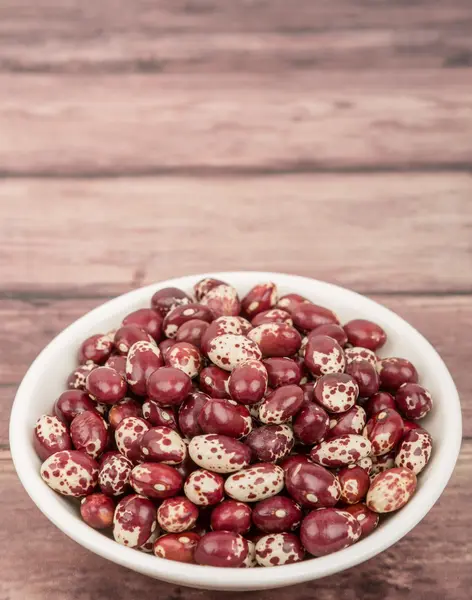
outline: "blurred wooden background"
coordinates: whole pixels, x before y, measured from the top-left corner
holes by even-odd
[[[9,410],[19,381],[40,349],[67,324],[111,296],[165,277],[207,270],[254,269],[281,270],[325,279],[367,294],[398,312],[429,338],[445,359],[461,392],[464,417],[464,447],[454,476],[441,500],[418,527],[393,548],[356,569],[311,584],[246,595],[257,600],[271,600],[276,597],[325,600],[469,600],[472,583],[472,513],[470,509],[472,454],[472,177],[472,5],[470,0],[341,0],[337,2],[268,0],[101,0],[1,0],[0,5],[0,402],[0,513],[0,600],[73,600],[142,598],[212,600],[222,593],[183,589],[147,579],[91,555],[59,532],[38,511],[20,487],[10,460],[7,429]]]

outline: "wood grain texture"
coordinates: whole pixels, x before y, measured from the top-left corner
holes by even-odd
[[[51,339],[65,327],[101,302],[101,300],[79,299],[49,301],[42,304],[30,304],[25,302],[4,300],[0,302],[0,321],[7,325],[0,329],[0,354],[4,357],[0,364],[0,381],[5,383],[0,389],[0,445],[8,443],[7,430],[10,407],[14,397],[15,388],[38,353]],[[372,297],[401,315],[429,339],[441,355],[450,369],[461,396],[464,422],[463,432],[465,436],[472,436],[472,382],[469,373],[470,356],[472,355],[472,340],[470,334],[472,327],[472,304],[470,297],[450,296],[443,298],[374,296]],[[50,398],[52,407],[54,398]]]
[[[56,75],[0,75],[0,174],[53,176],[61,174],[79,176],[176,173],[181,174],[198,173],[308,171],[397,170],[472,170],[472,92],[466,68],[446,71],[431,70],[309,73],[269,74],[199,74],[149,76],[141,75],[66,76]]]
[[[298,273],[342,284],[365,292],[471,290],[472,251],[472,178],[465,174],[398,174],[360,175],[339,177],[334,175],[227,178],[156,178],[92,180],[7,180],[0,184],[0,269],[2,290],[34,289],[81,290],[86,286],[95,293],[110,294],[168,277],[211,270],[259,269]]]
[[[199,73],[232,72],[290,72],[309,69],[434,68],[468,66],[472,65],[472,8],[468,0],[452,0],[446,4],[437,0],[406,2],[399,0],[366,1],[342,0],[333,4],[321,1],[297,2],[296,10],[288,10],[285,0],[185,0],[158,2],[143,0],[130,3],[113,0],[91,3],[86,0],[40,0],[34,3],[4,0],[0,7],[0,36],[9,43],[0,45],[0,70],[15,72],[117,73],[138,72],[154,73],[169,72]]]
[[[440,500],[422,522],[396,545],[364,564],[334,576],[313,582],[280,590],[245,593],[244,597],[254,600],[271,600],[275,598],[309,600],[396,600],[469,600],[472,583],[472,544],[470,534],[472,522],[469,500],[472,490],[470,467],[472,460],[472,441],[464,443],[455,473]],[[239,600],[242,594],[194,590],[158,582],[115,565],[87,551],[70,540],[50,523],[32,503],[18,481],[7,452],[0,453],[0,487],[9,491],[1,495],[0,507],[4,521],[8,526],[0,529],[0,542],[10,550],[0,555],[0,570],[9,576],[0,580],[0,597],[10,600],[74,599],[87,600],[110,598],[117,600],[152,597],[162,600]]]

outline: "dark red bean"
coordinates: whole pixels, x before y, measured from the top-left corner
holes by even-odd
[[[227,389],[227,383],[230,377],[230,373],[214,365],[210,365],[202,369],[199,378],[200,387],[203,392],[214,398],[230,398],[230,395]]]
[[[309,332],[322,325],[334,323],[339,325],[339,321],[335,313],[324,307],[310,303],[301,303],[291,312],[294,324],[297,328],[304,332]]]
[[[305,348],[305,357],[304,355],[305,364],[313,376],[318,376],[335,373],[343,373],[345,366],[345,359],[343,350],[336,340],[328,336],[318,335],[309,338]]]
[[[329,432],[329,416],[323,408],[313,403],[309,403],[304,405],[296,416],[293,422],[293,430],[298,440],[304,444],[314,444],[323,440]]]
[[[414,383],[405,383],[398,388],[395,397],[395,402],[402,414],[409,419],[421,419],[427,415],[432,408],[433,403],[431,395],[424,387]]]
[[[106,362],[104,366],[112,368],[118,372],[123,379],[126,379],[126,356],[122,355],[112,355]]]
[[[103,418],[94,411],[85,411],[76,416],[71,423],[70,428],[71,438],[75,448],[83,451],[95,459],[105,450],[108,440],[107,425]]]
[[[42,460],[46,460],[51,455],[62,450],[70,450],[72,446],[71,438],[67,426],[56,416],[43,415],[37,420],[34,432],[33,442],[34,448],[37,454]]]
[[[311,381],[308,382],[300,385],[304,395],[304,400],[303,404],[309,404],[314,402],[314,392],[315,382]]]
[[[159,348],[164,359],[168,350],[177,342],[175,338],[173,339],[166,339],[159,343]]]
[[[280,357],[291,356],[299,351],[301,344],[301,336],[295,328],[283,323],[276,323],[273,322],[260,325],[251,330],[246,336],[258,345],[264,357]]]
[[[371,363],[364,360],[360,361],[355,360],[346,366],[346,373],[352,376],[355,380],[359,388],[359,397],[363,398],[365,397],[369,397],[378,392],[379,388],[379,377],[375,368]]]
[[[180,406],[178,416],[178,421],[180,429],[183,435],[190,439],[195,436],[202,434],[203,431],[199,423],[198,418],[204,405],[210,400],[210,397],[202,392],[196,391],[189,394],[189,395]]]
[[[194,286],[194,293],[197,301],[199,302],[209,291],[218,286],[223,285],[227,285],[227,283],[223,281],[217,279],[211,278],[204,278],[196,283]]]
[[[259,408],[259,418],[261,422],[268,424],[280,424],[286,422],[299,411],[303,403],[303,391],[299,386],[293,385],[287,385],[276,389],[264,399]]]
[[[348,434],[362,434],[364,428],[366,423],[366,414],[364,409],[360,405],[355,405],[345,413],[338,415],[331,415],[330,422],[330,428],[327,435],[328,439]]]
[[[195,346],[187,342],[180,342],[175,344],[166,352],[165,361],[167,366],[176,368],[182,371],[191,378],[197,377],[202,369],[203,365],[203,357],[198,348]]]
[[[42,464],[40,473],[43,480],[50,487],[55,491],[65,496],[80,497],[89,495],[97,485],[99,469],[97,462],[86,453],[76,450],[62,450],[48,457]]]
[[[262,361],[264,366],[267,370],[269,387],[275,388],[287,385],[299,385],[301,380],[302,372],[300,366],[292,359],[285,357],[271,357]]]
[[[88,374],[86,381],[86,391],[98,401],[107,404],[114,404],[125,397],[127,389],[126,381],[120,376],[118,372],[111,368],[102,366],[95,369]]]
[[[157,522],[164,531],[172,533],[180,533],[192,529],[197,521],[199,514],[198,508],[184,496],[179,496],[165,499],[159,507],[157,511]]]
[[[418,429],[422,429],[420,425],[412,421],[410,421],[403,419],[404,431],[404,435],[406,435],[409,431]]]
[[[122,325],[124,326],[131,325],[135,325],[147,332],[157,343],[162,339],[162,331],[163,317],[156,311],[150,308],[141,308],[127,315],[123,320]]]
[[[255,526],[260,530],[266,533],[278,533],[295,530],[298,527],[302,519],[302,512],[300,506],[290,498],[283,496],[274,496],[257,503],[252,512],[252,519]]]
[[[150,499],[134,494],[122,498],[115,509],[113,533],[115,541],[123,545],[136,548],[145,544],[157,527],[156,516],[156,510],[153,503]]]
[[[208,434],[213,433],[238,438],[248,435],[252,429],[252,419],[246,407],[231,400],[221,399],[211,399],[203,405],[198,418],[198,422],[203,432]]]
[[[372,467],[369,474],[371,481],[378,474],[394,467],[395,463],[396,449],[394,449],[386,454],[377,456],[371,456],[372,463]]]
[[[95,334],[86,339],[80,346],[78,359],[80,364],[84,364],[88,362],[91,362],[97,365],[104,364],[109,357],[113,349],[113,340],[108,334]]]
[[[111,428],[115,429],[124,418],[129,417],[142,417],[142,409],[140,404],[132,398],[127,397],[112,406],[108,414],[108,421]]]
[[[293,448],[294,440],[292,429],[287,425],[264,425],[264,426],[253,429],[244,442],[252,451],[254,459],[261,462],[275,462],[287,456]]]
[[[194,563],[194,553],[200,539],[200,535],[195,532],[186,532],[177,534],[173,533],[162,536],[155,541],[153,549],[155,556],[166,559],[184,563]]]
[[[377,456],[386,454],[395,448],[403,436],[403,420],[399,413],[392,409],[386,409],[370,417],[364,430],[364,436],[369,439],[372,445],[372,455]]]
[[[289,456],[281,461],[280,465],[283,469],[285,474],[291,466],[302,464],[313,464],[309,457],[303,454],[294,454]]]
[[[379,515],[370,510],[364,503],[351,505],[342,509],[348,512],[356,518],[361,527],[361,538],[366,536],[372,532],[377,526],[379,522]]]
[[[136,325],[127,325],[119,328],[116,332],[114,338],[114,343],[117,351],[122,355],[127,355],[131,347],[137,342],[142,341],[155,343],[152,337],[145,331]]]
[[[250,405],[260,402],[266,393],[268,377],[266,369],[262,362],[258,360],[251,359],[235,367],[232,372],[228,380],[228,391],[232,399],[243,404]]]
[[[169,427],[160,426],[151,428],[144,434],[140,440],[141,455],[149,462],[160,462],[173,465],[181,463],[187,457],[187,446],[178,433]]]
[[[184,485],[184,492],[186,496],[190,501],[199,506],[210,506],[218,504],[224,498],[224,479],[220,475],[204,469],[198,469],[189,474]]]
[[[146,400],[142,406],[142,415],[152,426],[164,426],[169,427],[178,432],[178,426],[176,416],[173,407],[163,407],[151,400]]]
[[[180,473],[174,468],[166,464],[162,464],[147,462],[135,466],[131,472],[129,481],[134,490],[138,493],[150,498],[163,499],[175,496],[182,489],[183,479]]]
[[[241,309],[241,306],[238,294],[235,288],[227,284],[222,284],[212,288],[205,294],[201,300],[201,304],[210,308],[216,318],[223,316],[238,316]]]
[[[315,401],[326,409],[329,413],[344,413],[354,406],[359,394],[359,389],[356,380],[348,374],[344,373],[333,373],[324,375],[317,380],[314,389],[314,397]]]
[[[370,480],[368,473],[364,469],[359,466],[354,464],[341,468],[337,475],[337,477],[341,487],[340,501],[347,504],[356,504],[365,498],[369,488]]]
[[[248,543],[241,535],[227,531],[215,531],[206,534],[201,538],[197,545],[194,556],[195,560],[198,564],[216,567],[240,567],[243,563],[248,553]]]
[[[181,404],[191,391],[192,387],[191,379],[181,370],[171,367],[162,367],[151,374],[147,381],[147,390],[149,397],[161,406],[168,406]]]
[[[167,313],[164,319],[163,326],[164,335],[169,338],[175,338],[178,330],[183,324],[190,320],[198,319],[210,323],[214,320],[214,316],[210,308],[201,304],[193,303],[177,306]]]
[[[66,385],[69,390],[84,390],[85,388],[86,377],[87,377],[90,371],[97,367],[97,365],[91,362],[89,362],[74,369],[67,378]]]
[[[391,392],[395,392],[405,383],[418,383],[418,374],[413,364],[406,359],[393,357],[382,359],[380,362],[379,368],[380,384],[383,389]]]
[[[182,324],[177,331],[175,338],[174,338],[176,342],[187,342],[200,349],[202,337],[210,325],[206,321],[199,319],[192,319]]]
[[[132,462],[122,455],[116,452],[108,453],[108,455],[103,461],[103,454],[98,479],[100,488],[103,493],[112,496],[118,496],[127,491],[129,482],[129,477],[133,467]]]
[[[285,475],[285,483],[287,491],[293,499],[302,506],[315,508],[328,507],[334,506],[339,500],[340,494],[340,486],[335,476],[328,470],[318,465],[308,462],[304,463],[295,464],[287,468]]]
[[[194,471],[198,469],[198,465],[196,465],[187,453],[186,459],[179,464],[175,465],[176,470],[181,474],[185,481],[189,475]]]
[[[254,327],[267,323],[281,323],[285,324],[289,326],[293,326],[293,321],[289,312],[286,311],[279,308],[273,308],[259,313],[253,318],[251,322]]]
[[[387,392],[381,391],[372,395],[363,406],[369,418],[375,414],[387,408],[392,409],[396,409],[397,407],[395,400],[392,395]]]
[[[292,315],[295,309],[301,304],[307,303],[312,304],[309,300],[303,296],[295,293],[291,293],[285,295],[280,298],[276,304],[276,307],[282,309],[286,311]]]
[[[248,532],[251,526],[251,509],[246,503],[240,502],[234,500],[228,499],[216,506],[211,513],[211,528],[215,531],[229,531],[240,534]]]
[[[139,341],[132,345],[128,352],[126,364],[126,380],[133,393],[140,396],[146,395],[146,383],[151,374],[158,369],[163,366],[164,362],[160,349],[153,343],[145,341]]]
[[[191,298],[183,291],[174,287],[167,287],[169,288],[164,288],[155,292],[151,299],[151,307],[155,310],[163,317],[165,317],[169,311],[175,307],[191,303]]]
[[[82,499],[80,507],[80,511],[83,521],[95,529],[105,529],[112,526],[115,509],[115,504],[112,498],[101,493],[94,493]]]
[[[276,284],[271,282],[255,285],[241,301],[241,307],[242,311],[250,320],[254,318],[256,314],[267,310],[275,306],[278,296]]]
[[[326,335],[336,340],[340,346],[344,348],[348,341],[348,339],[345,331],[341,325],[334,323],[328,323],[319,326],[312,330],[307,336]]]
[[[91,411],[95,410],[95,404],[87,393],[78,390],[69,390],[62,393],[56,401],[54,405],[54,413],[60,420],[66,423],[70,423],[75,416],[85,411]]]
[[[344,325],[344,329],[347,335],[349,343],[356,347],[363,347],[375,351],[382,347],[388,338],[384,330],[377,324],[365,319],[354,319]]]
[[[360,537],[362,532],[361,526],[355,517],[348,512],[334,508],[324,508],[326,509],[312,511],[309,515],[305,517],[301,525],[300,534],[301,541],[306,550],[315,557],[323,556],[338,551],[351,545],[357,541]]]

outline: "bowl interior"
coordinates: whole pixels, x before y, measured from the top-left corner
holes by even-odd
[[[273,273],[236,272],[204,274],[169,280],[125,294],[95,309],[71,325],[49,344],[32,365],[19,388],[12,412],[10,427],[10,438],[13,460],[24,487],[43,513],[69,536],[92,551],[129,568],[166,581],[210,589],[264,589],[315,579],[355,565],[375,555],[399,539],[423,518],[442,492],[452,472],[459,451],[461,435],[461,418],[457,391],[445,365],[433,348],[413,327],[384,307],[365,297],[339,287],[307,278]],[[245,571],[242,578],[239,569],[225,569],[224,576],[220,569],[175,563],[123,547],[84,524],[79,517],[76,504],[56,494],[43,483],[39,475],[40,461],[32,447],[32,432],[37,418],[44,413],[49,413],[56,398],[64,390],[66,378],[76,365],[76,355],[80,344],[87,336],[116,328],[126,314],[138,308],[148,306],[153,292],[163,287],[174,286],[190,291],[196,281],[209,275],[225,280],[234,285],[242,297],[255,283],[271,280],[277,283],[280,295],[291,292],[301,293],[313,301],[333,309],[343,322],[353,318],[367,318],[379,323],[388,333],[388,342],[380,352],[380,356],[400,356],[411,360],[419,371],[421,383],[431,391],[435,403],[432,411],[421,423],[434,437],[434,451],[431,461],[418,480],[418,491],[406,507],[383,522],[370,536],[351,547],[329,556],[273,569],[253,569]]]

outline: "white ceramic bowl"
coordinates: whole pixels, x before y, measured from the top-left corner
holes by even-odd
[[[17,393],[11,416],[10,429],[11,450],[16,470],[26,490],[41,511],[63,532],[90,551],[130,569],[167,582],[200,588],[224,590],[256,590],[280,587],[324,577],[354,566],[378,554],[406,535],[427,513],[440,496],[452,473],[459,451],[461,439],[461,415],[458,394],[448,370],[439,355],[420,333],[393,312],[367,298],[337,286],[303,277],[263,272],[230,272],[194,275],[166,281],[130,292],[106,303],[79,319],[60,334],[44,349],[29,369]],[[66,377],[76,364],[76,352],[82,340],[92,334],[107,331],[117,326],[128,312],[148,305],[153,292],[163,287],[174,286],[190,291],[195,282],[206,276],[217,277],[234,285],[242,296],[256,283],[270,280],[277,283],[280,293],[297,292],[322,305],[326,305],[336,311],[343,322],[356,317],[370,319],[380,324],[388,333],[388,341],[380,354],[384,356],[400,356],[410,359],[419,370],[421,383],[431,391],[435,406],[423,422],[434,438],[434,453],[428,466],[419,478],[418,490],[412,499],[402,510],[386,519],[370,536],[351,547],[325,557],[274,568],[238,569],[223,569],[172,562],[122,546],[82,522],[74,504],[52,491],[39,476],[40,462],[32,446],[32,433],[36,420],[40,415],[51,411],[54,401],[64,388]]]

